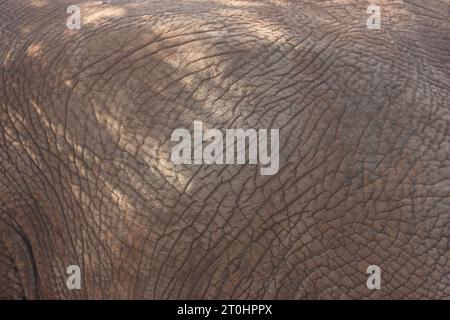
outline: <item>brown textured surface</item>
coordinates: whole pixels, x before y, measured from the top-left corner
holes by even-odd
[[[2,0],[0,10],[0,298],[424,298],[450,298],[450,111],[449,107],[450,45],[450,1],[378,1],[382,6],[382,31],[367,30],[365,1],[145,1],[141,3],[81,1],[83,24],[81,31],[66,30],[66,7],[75,1]],[[178,127],[192,128],[194,118],[213,128],[280,128],[280,172],[274,176],[260,176],[256,166],[175,166],[170,162],[171,132]],[[82,291],[68,291],[65,286],[67,265],[78,264],[82,270]],[[365,287],[367,265],[376,264],[382,268],[382,290],[370,291]]]

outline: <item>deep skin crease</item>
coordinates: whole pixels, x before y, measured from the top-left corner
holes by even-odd
[[[0,298],[29,299],[134,298],[239,299],[390,298],[450,298],[450,115],[449,96],[450,44],[449,1],[378,1],[382,9],[382,30],[367,30],[367,4],[363,1],[180,1],[131,1],[1,0],[0,13]],[[280,128],[280,170],[275,176],[260,176],[256,166],[174,165],[170,160],[172,130],[190,127],[194,120],[202,121],[206,128]],[[82,290],[66,289],[66,267],[76,264],[82,269]],[[66,7],[78,3],[82,11],[82,30],[68,30]],[[382,271],[382,290],[368,290],[366,268],[372,264],[379,265]]]

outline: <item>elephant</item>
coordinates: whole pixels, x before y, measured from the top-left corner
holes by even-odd
[[[181,0],[99,1],[87,0],[1,0],[0,9],[0,299],[439,299],[450,298],[450,11],[448,0],[379,0],[380,28],[369,28],[368,2],[353,0],[273,0],[269,1]],[[176,163],[170,159],[177,142],[172,138],[176,128],[192,134],[195,122],[200,124],[212,143],[229,129],[251,134],[277,130],[278,143],[266,146],[279,158],[277,169],[263,175],[257,162],[222,163],[216,159]],[[73,4],[80,9],[80,28],[68,28]],[[243,148],[252,146],[250,134],[241,139]],[[193,146],[206,148],[205,135]]]

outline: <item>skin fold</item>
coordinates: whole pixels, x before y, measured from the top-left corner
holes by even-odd
[[[1,0],[0,13],[0,298],[25,299],[92,299],[96,298],[205,299],[450,298],[450,103],[450,2],[446,0],[376,1],[382,12],[381,30],[369,30],[366,25],[368,4],[364,1],[237,1],[215,0],[131,1]],[[204,128],[233,128],[280,129],[280,169],[275,175],[263,176],[256,165],[175,164],[170,161],[172,132],[177,128],[192,130],[193,121],[202,121]],[[66,8],[75,3],[82,8],[82,29],[68,30]],[[368,265],[378,265],[382,271],[381,290],[369,290],[366,286]],[[66,268],[71,265],[81,266],[81,290],[68,290]]]

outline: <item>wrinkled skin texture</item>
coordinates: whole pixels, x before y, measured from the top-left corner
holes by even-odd
[[[368,30],[365,1],[142,1],[136,4],[131,1],[78,1],[82,10],[82,30],[66,29],[66,8],[74,0],[2,0],[0,8],[0,298],[61,298],[243,298],[450,298],[450,109],[449,102],[450,66],[449,1],[382,1],[382,30]],[[194,119],[211,128],[280,128],[280,171],[275,176],[261,176],[256,165],[175,165],[170,162],[171,134],[178,127],[191,129]],[[73,264],[82,267],[82,290],[66,289],[66,267]],[[368,290],[366,268],[373,263],[382,269],[382,290]]]

